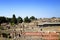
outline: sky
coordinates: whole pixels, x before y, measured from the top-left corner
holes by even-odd
[[[15,14],[17,18],[19,16],[24,18],[24,17],[28,16],[29,17],[34,16],[38,18],[45,18],[56,17],[60,17],[60,0],[0,0],[0,16],[11,17],[12,17],[13,14]]]

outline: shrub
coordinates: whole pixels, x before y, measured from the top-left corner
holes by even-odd
[[[8,34],[4,33],[2,33],[3,37],[8,38]]]
[[[4,30],[4,27],[0,26],[0,29],[3,30]]]

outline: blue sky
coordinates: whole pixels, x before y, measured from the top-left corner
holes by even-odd
[[[27,17],[34,16],[38,18],[42,18],[45,17],[49,18],[50,17],[60,17],[60,0],[0,0],[0,16],[11,17],[12,17],[13,13],[14,15],[15,13],[16,17],[20,16],[24,18],[24,17],[29,16]]]

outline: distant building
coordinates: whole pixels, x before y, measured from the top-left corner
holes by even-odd
[[[48,22],[44,22],[46,23],[41,23],[36,26],[43,27],[54,26],[60,26],[60,22],[53,22],[55,23]]]

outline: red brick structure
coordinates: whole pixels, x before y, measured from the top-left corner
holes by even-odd
[[[25,32],[24,35],[27,36],[31,36],[35,37],[33,36],[39,37],[45,40],[58,40],[59,38],[59,33],[53,32]]]

